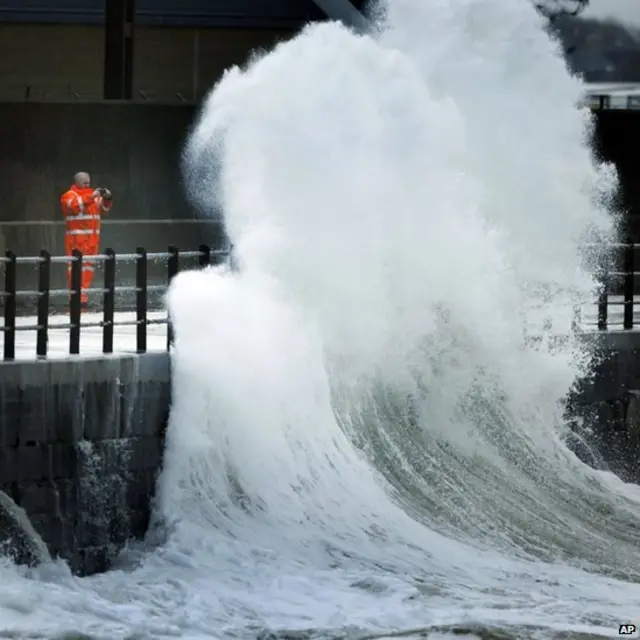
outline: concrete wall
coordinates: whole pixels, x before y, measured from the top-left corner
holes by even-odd
[[[59,197],[70,185],[75,172],[82,169],[91,171],[95,186],[108,186],[114,193],[114,209],[109,218],[120,221],[194,218],[194,213],[190,209],[181,187],[180,156],[194,113],[194,107],[174,106],[148,106],[125,104],[114,105],[105,103],[86,104],[0,103],[0,195],[3,204],[0,210],[0,222],[46,222],[43,226],[27,232],[21,227],[2,227],[4,243],[18,250],[38,239],[40,246],[52,246],[57,237],[46,224],[62,220]]]
[[[142,101],[158,100],[178,104],[186,101],[197,102],[218,80],[227,67],[244,64],[253,51],[271,48],[276,42],[289,38],[295,31],[291,28],[250,28],[239,26],[235,28],[198,28],[191,25],[180,28],[137,26],[134,35],[133,86],[134,99]],[[73,103],[103,99],[104,57],[104,29],[101,25],[71,24],[9,24],[0,22],[0,101],[23,101],[34,102],[69,101]]]
[[[133,253],[138,245],[151,252],[163,252],[171,243],[183,250],[196,249],[201,243],[219,247],[224,241],[220,220],[198,218],[189,204],[182,188],[179,162],[183,145],[194,115],[194,106],[172,106],[98,103],[90,104],[0,103],[0,218],[0,253],[10,249],[19,255],[37,255],[44,248],[54,255],[64,255],[64,226],[58,198],[68,187],[74,172],[84,167],[92,172],[95,185],[107,185],[114,191],[114,208],[105,220],[101,240],[102,248],[112,248],[118,253]],[[32,290],[36,289],[37,275],[32,266],[18,269],[18,288]],[[166,282],[166,266],[155,263],[149,270],[150,284]],[[65,265],[57,265],[52,271],[52,287],[60,289],[66,286]],[[133,266],[121,265],[118,269],[119,285],[132,284]],[[99,286],[102,275],[98,272],[95,283]]]
[[[601,158],[615,164],[618,171],[621,184],[620,203],[634,218],[636,241],[640,242],[640,223],[635,222],[640,219],[640,184],[637,177],[640,172],[640,159],[636,151],[640,143],[640,111],[604,110],[596,112],[596,131],[595,141],[597,150]]]
[[[82,574],[104,570],[127,539],[142,537],[147,529],[151,499],[161,459],[164,429],[170,404],[169,356],[165,353],[105,359],[3,363],[0,367],[0,486],[28,515],[52,553],[68,560],[73,570]]]
[[[595,448],[610,469],[626,481],[640,484],[640,332],[606,332],[597,338],[597,362],[591,378],[581,380],[568,398],[567,413],[576,432]]]

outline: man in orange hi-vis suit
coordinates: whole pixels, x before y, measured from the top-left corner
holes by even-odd
[[[85,256],[97,255],[99,251],[101,217],[111,209],[112,203],[112,194],[108,189],[100,188],[94,190],[91,186],[91,179],[89,174],[85,172],[79,172],[74,177],[74,182],[71,186],[60,198],[61,205],[66,224],[65,245],[66,254],[71,256],[74,249],[78,250]],[[82,266],[81,295],[81,301],[84,307],[88,301],[86,290],[90,288],[95,269],[95,262],[83,260]],[[71,289],[71,262],[68,269],[69,288]]]

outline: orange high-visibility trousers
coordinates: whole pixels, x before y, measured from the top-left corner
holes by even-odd
[[[95,272],[95,262],[84,259],[84,256],[90,256],[99,254],[99,243],[95,241],[93,237],[88,238],[86,237],[65,235],[65,251],[68,256],[71,256],[75,248],[83,254],[81,277],[81,303],[85,305],[88,301],[88,296],[86,292],[91,286]],[[72,290],[72,261],[68,266],[67,277],[68,275],[68,286],[71,293]]]

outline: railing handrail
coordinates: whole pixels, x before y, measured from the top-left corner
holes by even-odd
[[[198,250],[180,252],[177,247],[170,246],[167,252],[148,252],[142,247],[137,247],[135,253],[118,254],[109,248],[102,254],[84,256],[80,251],[74,250],[71,256],[52,256],[44,249],[39,256],[17,256],[9,250],[0,260],[5,265],[5,286],[0,297],[5,299],[4,312],[4,324],[0,329],[4,336],[4,361],[15,360],[16,335],[17,331],[36,330],[36,358],[46,358],[48,349],[48,339],[51,296],[69,295],[69,324],[55,327],[69,329],[69,355],[80,355],[81,327],[98,326],[103,328],[103,354],[113,354],[114,326],[136,325],[136,353],[147,352],[147,326],[151,324],[167,324],[167,350],[171,346],[173,335],[170,319],[148,319],[148,295],[150,291],[166,290],[179,271],[180,258],[197,258],[199,267],[220,263],[219,257],[227,257],[230,262],[233,246],[223,249],[212,249],[207,245],[200,245]],[[104,263],[104,284],[102,288],[86,288],[83,293],[98,293],[103,295],[103,318],[100,322],[82,323],[81,284],[82,264],[84,260]],[[116,321],[115,316],[115,294],[126,291],[136,293],[135,321]],[[23,326],[17,325],[17,298],[26,296],[37,297],[37,325]],[[17,290],[17,268],[19,264],[38,264],[38,286],[36,291]],[[53,263],[71,264],[71,285],[69,289],[51,289],[51,267]],[[135,285],[116,287],[116,266],[117,262],[135,262]],[[167,283],[160,285],[149,285],[147,265],[151,261],[166,261]]]
[[[160,218],[156,219],[150,218],[106,218],[101,221],[101,225],[110,226],[127,224],[128,225],[151,225],[155,226],[160,225],[199,225],[222,226],[222,221],[215,218]],[[63,219],[59,220],[45,219],[35,220],[10,220],[0,221],[0,228],[5,227],[36,226],[66,226],[67,222]]]
[[[47,260],[52,263],[71,263],[77,261],[76,257],[67,255],[49,256],[45,259],[42,255],[38,256],[14,256],[10,251],[11,255],[0,256],[0,264],[14,261],[17,264],[39,264]],[[139,259],[142,254],[136,253],[125,253],[123,254],[115,254],[115,261],[133,262]],[[158,261],[165,260],[171,257],[172,254],[168,252],[151,252],[145,254],[147,260]],[[89,260],[95,262],[104,262],[112,258],[108,253],[103,254],[87,255],[83,256],[83,260]],[[192,258],[204,256],[203,250],[179,252],[180,257],[187,258]],[[229,255],[230,249],[224,249],[222,250],[210,250],[208,255],[215,255],[224,256]]]
[[[9,250],[0,260],[4,267],[5,290],[0,292],[0,300],[4,299],[4,325],[0,329],[4,336],[4,360],[15,360],[16,335],[18,331],[33,330],[37,331],[36,356],[43,359],[47,357],[50,307],[51,297],[69,296],[69,323],[55,327],[69,329],[69,354],[77,356],[80,352],[81,327],[101,327],[103,331],[103,354],[113,354],[114,327],[122,325],[136,325],[136,353],[144,353],[147,349],[147,327],[151,324],[167,324],[167,350],[172,345],[173,333],[170,318],[149,320],[149,292],[165,291],[179,271],[181,258],[197,259],[199,268],[220,263],[222,258],[232,261],[233,246],[223,249],[212,249],[207,245],[200,245],[197,250],[180,251],[171,245],[166,252],[148,252],[142,247],[137,247],[135,252],[118,254],[110,248],[100,254],[83,256],[77,249],[71,256],[53,256],[43,249],[38,256],[18,256]],[[624,262],[622,270],[609,270],[600,274],[602,284],[596,304],[598,309],[597,327],[599,331],[608,331],[608,306],[623,306],[623,329],[634,329],[633,311],[636,304],[634,295],[635,279],[640,272],[635,270],[635,255],[640,243],[624,243],[585,243],[587,247],[624,249]],[[85,292],[103,295],[102,313],[104,318],[100,322],[81,323],[81,280],[82,264],[85,260],[104,264],[104,282],[102,288],[90,288]],[[17,300],[21,297],[37,297],[37,320],[35,325],[21,326],[17,324]],[[115,302],[116,294],[126,292],[135,293],[135,320],[115,320]],[[18,290],[17,285],[17,266],[24,264],[38,265],[38,285],[36,290]],[[71,287],[67,289],[51,289],[51,264],[70,264],[71,272]],[[116,286],[116,263],[135,262],[135,285]],[[165,261],[166,284],[148,284],[148,263]],[[616,278],[622,278],[623,301],[610,302],[610,286]],[[586,302],[574,305],[573,331],[579,331],[580,309]],[[544,327],[549,326],[546,318]]]
[[[583,106],[595,110],[605,110],[610,109],[636,111],[640,108],[640,94],[630,93],[623,93],[619,94],[613,93],[587,92],[578,102]]]

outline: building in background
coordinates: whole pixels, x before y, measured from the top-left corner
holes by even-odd
[[[63,229],[57,200],[77,170],[91,171],[95,184],[112,188],[117,205],[103,227],[103,246],[127,252],[142,244],[150,251],[165,251],[169,243],[190,249],[202,242],[216,244],[222,240],[219,221],[199,217],[187,200],[181,183],[180,154],[198,103],[229,66],[244,63],[252,51],[271,48],[275,42],[288,39],[307,22],[325,19],[327,15],[311,0],[0,0],[0,199],[0,251],[11,249],[19,254],[35,254],[44,248],[55,254],[62,254]]]
[[[305,22],[327,17],[311,0],[135,0],[0,0],[0,100],[27,100],[72,101],[100,100],[104,97],[105,73],[105,24],[111,26],[111,33],[118,37],[119,15],[134,25],[132,33],[126,25],[123,35],[132,38],[132,71],[130,99],[138,101],[197,102],[229,65],[243,63],[251,50],[272,46],[274,42],[288,37]],[[106,19],[109,10],[115,18],[110,24]],[[126,13],[133,10],[134,15],[127,18]]]
[[[271,48],[276,42],[288,39],[307,22],[338,16],[353,21],[365,0],[121,0],[0,0],[0,201],[0,251],[10,248],[19,254],[35,254],[44,248],[61,255],[63,233],[57,199],[77,170],[90,170],[96,184],[112,188],[117,204],[103,228],[103,246],[129,252],[141,244],[151,251],[164,251],[169,243],[190,249],[200,242],[219,243],[222,234],[217,220],[200,217],[187,200],[181,184],[180,155],[198,104],[229,66],[245,63],[252,51]],[[640,47],[635,33],[615,25],[564,17],[554,21],[574,69],[593,82],[638,81]],[[619,165],[625,186],[624,204],[635,214],[640,214],[640,186],[635,148],[640,145],[640,120],[628,101],[622,110],[599,115],[599,148]],[[611,87],[597,89],[612,94]]]

